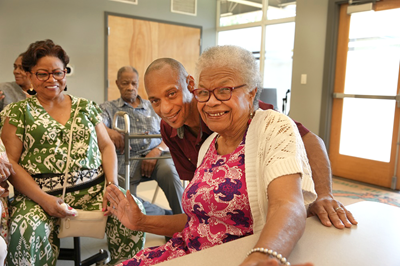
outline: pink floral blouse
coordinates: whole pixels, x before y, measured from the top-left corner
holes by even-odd
[[[216,139],[214,139],[202,163],[195,173],[193,180],[190,182],[183,195],[182,205],[188,217],[188,220],[183,231],[175,234],[172,239],[162,246],[149,248],[142,250],[133,258],[124,262],[119,265],[136,266],[143,266],[152,265],[230,241],[253,233],[252,225],[253,225],[245,179],[244,150],[244,138],[240,144],[233,153],[226,155],[218,155],[215,146]]]

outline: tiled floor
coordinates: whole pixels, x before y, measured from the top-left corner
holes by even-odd
[[[366,184],[361,182],[353,181],[348,180],[343,178],[335,177],[333,180],[333,194],[338,200],[343,201],[344,206],[361,200],[378,202],[398,207],[400,207],[400,191],[396,190],[392,190],[388,188],[383,188],[378,186]]]

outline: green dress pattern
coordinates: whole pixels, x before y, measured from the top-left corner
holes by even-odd
[[[9,117],[9,123],[17,127],[17,136],[23,143],[23,150],[19,164],[31,175],[47,173],[64,173],[67,156],[69,135],[75,110],[77,107],[78,98],[71,96],[72,104],[70,118],[64,126],[52,118],[42,106],[36,97],[34,96],[25,100],[8,105],[1,113],[1,117]],[[97,169],[101,164],[101,156],[97,141],[95,126],[102,121],[101,110],[97,104],[91,101],[85,99],[81,99],[75,127],[73,134],[73,141],[71,149],[71,161],[75,163],[71,166],[71,171],[79,171],[87,169]],[[1,119],[1,125],[2,127],[5,119]]]
[[[101,122],[101,110],[96,103],[82,98],[78,107],[78,98],[70,95],[72,101],[70,118],[64,126],[53,119],[45,110],[35,96],[19,102],[10,104],[0,113],[1,119],[0,126],[3,126],[5,119],[9,117],[9,123],[17,128],[16,134],[23,144],[22,154],[19,163],[30,175],[47,174],[60,174],[64,172],[68,149],[69,135],[74,114],[76,108],[79,108],[73,133],[71,151],[70,175],[78,175],[83,172],[96,170],[97,175],[76,179],[68,185],[73,187],[78,183],[91,182],[93,178],[100,178],[102,173],[102,163],[101,154],[98,146],[95,126]],[[60,241],[57,236],[59,230],[58,219],[50,216],[35,202],[21,194],[16,196],[11,204],[10,227],[10,240],[7,259],[8,265],[56,265],[60,246]],[[109,216],[107,223],[106,231],[108,247],[111,257],[111,264],[124,259],[132,257],[144,247],[145,233],[127,229],[113,216]],[[101,209],[103,198],[104,180],[84,188],[67,192],[64,199],[72,208],[87,210],[97,210]],[[35,180],[47,193],[53,191],[57,186],[47,187]],[[143,213],[144,211],[142,204],[135,199]],[[62,185],[63,178],[59,178],[58,186]],[[55,196],[60,196],[61,192]]]

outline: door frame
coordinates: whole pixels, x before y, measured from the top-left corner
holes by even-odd
[[[348,4],[348,1],[342,0],[329,0],[328,13],[328,18],[325,49],[323,85],[321,104],[320,134],[321,138],[325,141],[328,151],[330,150],[331,130],[331,126],[333,111],[334,101],[335,81],[336,83],[337,60],[338,53],[338,40],[344,36],[338,36],[339,30],[341,6],[343,4]],[[396,118],[394,122],[393,134],[394,146],[391,151],[391,158],[395,158],[392,169],[394,176],[400,177],[400,168],[394,167],[394,165],[398,160],[396,153],[397,146],[395,145],[398,140],[398,136],[396,132],[399,130],[399,122]],[[375,7],[375,11],[394,8],[398,8],[398,0],[366,0],[362,3],[375,3],[379,2],[379,6]],[[391,189],[398,189],[400,185],[400,179],[394,180],[392,176],[392,182]],[[400,78],[398,81],[398,87],[400,83]],[[339,82],[344,82],[344,80],[339,80]]]
[[[339,25],[340,5],[349,3],[348,1],[342,0],[329,0],[328,7],[327,26],[325,47],[324,66],[322,89],[321,108],[319,135],[324,141],[328,151],[329,149],[330,136],[331,126],[331,121],[333,102],[333,96],[335,80],[335,74],[338,37]]]
[[[105,56],[104,67],[104,100],[106,101],[108,98],[108,89],[109,85],[108,74],[108,33],[109,25],[108,16],[114,16],[133,19],[148,21],[160,23],[180,26],[189,27],[200,29],[200,45],[199,43],[200,49],[199,48],[200,53],[199,55],[200,55],[202,51],[202,26],[188,24],[168,21],[148,18],[144,17],[134,16],[123,14],[105,11],[104,14],[104,37],[105,35],[104,42],[104,52]]]

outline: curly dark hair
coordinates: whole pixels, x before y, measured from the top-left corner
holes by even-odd
[[[41,41],[37,41],[29,45],[27,51],[23,53],[22,64],[23,69],[27,72],[30,72],[32,68],[36,65],[39,59],[46,56],[53,56],[59,58],[63,63],[65,68],[69,62],[69,57],[60,45],[56,45],[52,40],[48,39]]]

